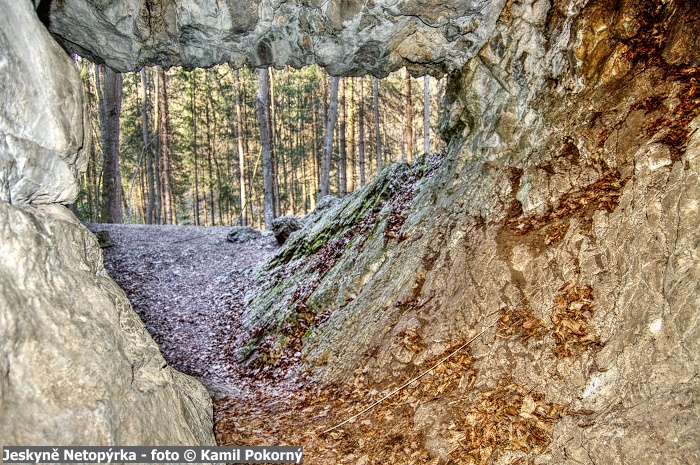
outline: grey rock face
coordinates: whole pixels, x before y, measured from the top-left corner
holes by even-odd
[[[86,168],[87,160],[86,154],[90,143],[89,125],[82,124],[88,115],[84,113],[82,83],[69,57],[53,39],[40,22],[29,1],[0,1],[0,15],[3,19],[0,28],[0,47],[3,51],[0,60],[0,87],[3,98],[0,104],[0,200],[17,204],[72,203],[77,196],[79,188],[78,175]]]
[[[98,2],[83,0],[63,0],[52,4],[49,15],[51,30],[67,49],[88,57],[96,58],[121,71],[135,70],[146,64],[177,65],[200,67],[227,62],[238,68],[246,63],[254,66],[297,67],[317,63],[334,75],[368,73],[382,76],[405,65],[418,74],[430,69],[438,75],[461,66],[475,55],[489,36],[506,0],[458,0],[436,1],[357,0],[303,1],[266,0],[181,2],[144,0],[110,0]]]
[[[70,59],[40,23],[29,1],[0,1],[0,47],[0,86],[4,98],[0,104],[0,323],[0,437],[4,444],[50,445],[181,444],[214,444],[211,401],[203,387],[195,380],[169,368],[121,289],[111,280],[104,269],[97,239],[65,208],[55,203],[72,203],[78,194],[78,175],[85,167],[90,138],[82,101],[82,84]],[[21,204],[39,205],[42,210]]]
[[[285,243],[291,234],[299,230],[303,227],[303,222],[293,215],[286,216],[275,218],[272,222],[272,231],[276,239],[280,245]]]
[[[477,373],[473,386],[456,388],[457,403],[447,403],[438,395],[428,408],[436,414],[426,423],[425,407],[415,407],[415,431],[423,431],[423,446],[433,454],[444,454],[452,423],[468,427],[461,416],[475,405],[471,402],[506,381],[575,412],[556,421],[547,450],[525,452],[502,444],[496,464],[529,458],[536,463],[693,463],[700,459],[700,356],[700,278],[700,129],[695,40],[700,32],[694,9],[676,4],[651,8],[635,2],[623,2],[615,12],[607,2],[559,1],[510,3],[480,55],[450,77],[441,118],[441,131],[449,141],[449,151],[434,176],[418,181],[401,227],[387,240],[391,227],[387,206],[367,228],[363,201],[342,216],[353,219],[338,230],[336,208],[312,229],[297,235],[268,262],[292,270],[254,300],[247,321],[283,321],[302,295],[305,321],[311,321],[300,342],[303,358],[322,380],[352,386],[355,370],[380,387],[427,368],[426,361],[440,358],[448,346],[485,331],[470,347]],[[325,237],[335,246],[332,267],[321,276],[309,273],[299,255],[330,255],[315,239]],[[417,336],[406,345],[406,328]],[[284,332],[274,340],[290,343]],[[362,190],[353,199],[367,198]]]
[[[248,227],[244,227],[238,226],[232,228],[227,235],[227,241],[234,243],[242,243],[262,237],[262,233],[258,230]]]
[[[28,206],[14,206],[0,202],[0,349],[0,436],[5,444],[135,445],[192,444],[213,445],[212,406],[206,391],[197,381],[169,367],[121,289],[111,279],[103,268],[101,252],[95,237],[63,206],[44,206],[40,211]]]

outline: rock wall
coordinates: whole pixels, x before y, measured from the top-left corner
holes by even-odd
[[[700,186],[700,71],[698,11],[687,2],[618,2],[569,0],[508,2],[489,41],[465,67],[451,75],[440,127],[450,146],[438,168],[428,161],[414,167],[415,186],[383,198],[376,188],[381,179],[347,199],[293,237],[263,271],[264,292],[253,297],[247,319],[251,337],[239,353],[252,363],[276,363],[285,357],[300,359],[322,379],[350,390],[361,380],[377,387],[401,384],[472,336],[482,334],[460,354],[471,359],[475,372],[415,411],[414,428],[423,429],[424,446],[436,455],[456,450],[478,462],[509,463],[527,456],[536,463],[693,463],[700,460],[699,296]],[[540,433],[497,441],[487,417],[499,410],[498,399],[519,391],[512,403],[515,411],[502,417],[515,431],[531,420]]]
[[[15,204],[30,203],[71,203],[79,191],[78,172],[85,170],[87,162],[86,151],[91,143],[89,125],[83,125],[84,115],[82,83],[68,56],[41,25],[29,1],[14,2],[8,0],[0,2],[3,23],[0,32],[0,46],[3,52],[0,62],[0,84],[4,100],[0,108],[0,200]]]
[[[0,87],[4,90],[0,109],[0,345],[0,438],[3,445],[113,445],[214,444],[211,402],[205,389],[195,380],[170,368],[121,289],[114,283],[103,268],[102,254],[96,238],[60,203],[74,202],[78,189],[78,174],[85,166],[84,149],[89,140],[84,119],[80,78],[69,58],[40,23],[29,1],[0,0],[0,43],[4,48],[0,61]]]
[[[44,1],[39,3],[42,17],[67,48],[100,58],[122,71],[145,63],[203,65],[223,61],[296,66],[316,61],[334,73],[385,73],[402,65],[451,72],[440,126],[449,150],[415,164],[392,166],[365,189],[332,206],[292,237],[262,273],[261,281],[271,284],[253,298],[245,322],[250,334],[238,354],[252,363],[274,364],[287,357],[301,361],[323,381],[343,386],[358,379],[379,388],[410,378],[475,335],[460,361],[471,370],[428,404],[414,404],[414,427],[433,455],[455,450],[477,462],[507,463],[527,457],[535,463],[695,463],[700,461],[699,330],[700,77],[699,12],[689,1],[574,0],[443,3],[399,2],[284,2],[238,3]],[[100,427],[89,433],[122,442],[143,433],[121,413],[133,398],[148,414],[163,409],[160,437],[143,438],[210,441],[202,391],[177,388],[191,381],[165,368],[117,289],[101,273],[96,247],[83,228],[51,206],[52,215],[2,203],[3,253],[3,334],[1,430],[19,441],[31,436],[44,438],[39,410],[18,410],[12,398],[43,402],[54,418],[96,418]],[[48,363],[57,370],[87,373],[49,386],[22,367],[43,367]],[[5,168],[5,198],[30,199],[40,189],[19,189],[19,176]],[[93,354],[78,353],[70,344],[85,330],[100,334]],[[114,366],[115,387],[92,384],[96,366]],[[49,201],[71,198],[70,183],[58,183]],[[79,150],[80,142],[55,151],[61,160]],[[503,424],[512,425],[514,437],[489,435]],[[80,130],[67,130],[59,140],[79,140]],[[54,75],[55,70],[39,67],[30,76]],[[75,386],[86,389],[85,399],[68,392]],[[26,6],[1,6],[17,16]],[[198,405],[192,411],[185,408],[187,394]],[[55,346],[65,342],[67,357]],[[497,410],[503,421],[488,419]],[[20,390],[26,378],[33,389]],[[127,374],[136,367],[133,384]]]
[[[66,48],[83,56],[91,57],[121,71],[135,70],[146,64],[181,65],[188,67],[205,67],[226,61],[237,67],[247,64],[255,66],[298,67],[318,62],[332,74],[366,74],[385,75],[406,65],[417,74],[428,68],[438,75],[461,66],[480,49],[491,33],[505,0],[454,0],[432,1],[362,0],[258,0],[236,1],[105,0],[98,2],[83,0],[43,0],[40,7],[50,29]]]
[[[0,294],[0,433],[4,444],[47,445],[168,445],[214,444],[211,399],[199,382],[169,367],[124,294],[103,268],[101,251],[94,236],[65,207],[54,205],[40,207],[14,206],[0,201],[0,285],[4,291]]]

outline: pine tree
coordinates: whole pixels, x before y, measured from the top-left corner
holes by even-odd
[[[381,172],[383,167],[382,152],[382,140],[380,128],[379,87],[379,82],[378,78],[374,77],[373,80],[373,90],[374,112],[375,127],[376,147],[376,153],[377,173]]]
[[[176,224],[176,219],[172,189],[170,139],[168,123],[169,116],[167,84],[167,77],[165,72],[162,67],[157,67],[158,90],[159,94],[158,101],[158,110],[159,154],[160,168],[161,190],[162,222],[165,224]]]
[[[148,86],[146,69],[145,67],[140,70],[141,92],[141,106],[142,134],[144,149],[146,156],[147,188],[147,202],[145,219],[145,223],[150,224],[155,223],[154,219],[155,187],[153,167],[153,159],[149,129],[148,106]]]
[[[271,229],[273,218],[274,220],[273,177],[273,172],[272,159],[268,123],[268,116],[269,102],[268,98],[269,78],[268,70],[262,67],[259,71],[259,91],[256,100],[256,107],[260,130],[260,138],[262,150],[263,168],[264,222],[267,230]]]
[[[360,182],[361,187],[364,187],[366,182],[365,173],[365,151],[364,128],[364,77],[359,77],[359,96],[358,103],[359,107],[358,111],[359,125],[359,141],[358,145],[359,153],[359,160]]]
[[[324,149],[321,173],[321,179],[318,197],[320,199],[325,196],[330,194],[330,167],[331,155],[333,147],[333,134],[336,123],[338,111],[338,95],[339,77],[333,76],[330,83],[330,106],[328,118],[326,123],[325,134]]]
[[[405,133],[406,155],[406,160],[410,165],[413,161],[413,115],[411,91],[411,77],[407,68],[405,71],[406,98],[405,109],[406,118]]]
[[[348,132],[347,157],[347,191],[351,193],[355,191],[355,131],[355,91],[354,78],[348,78],[349,80],[348,92],[349,96],[347,107],[348,115],[348,124],[347,128]]]
[[[235,96],[236,116],[236,139],[239,163],[239,179],[240,201],[240,221],[242,226],[247,226],[247,203],[246,190],[245,155],[243,141],[243,128],[241,106],[241,92],[240,75],[239,70],[235,70],[234,75]]]
[[[430,153],[430,76],[426,74],[424,77],[424,153]]]
[[[102,136],[102,146],[104,159],[102,180],[102,221],[112,223],[122,223],[122,188],[119,164],[119,148],[120,120],[122,101],[122,74],[104,65],[98,65],[95,72],[96,86],[99,97],[99,104],[100,125]],[[99,81],[102,74],[102,83]]]

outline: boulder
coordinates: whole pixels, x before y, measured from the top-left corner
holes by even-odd
[[[227,241],[234,243],[242,243],[262,237],[261,231],[245,226],[236,226],[229,231],[227,235]]]
[[[66,52],[58,45],[38,19],[29,0],[0,2],[0,15],[3,19],[0,28],[0,47],[3,51],[0,63],[0,86],[3,96],[0,106],[0,200],[14,204],[73,203],[79,191],[79,175],[87,167],[87,155],[91,142],[87,111],[83,104],[83,85],[73,62]]]
[[[0,436],[5,444],[50,445],[163,445],[167,444],[214,445],[211,400],[200,382],[169,367],[124,293],[105,271],[98,241],[66,208],[57,205],[40,207],[15,206],[0,202],[0,327]]]
[[[293,215],[286,216],[275,218],[272,222],[272,232],[280,245],[284,244],[291,234],[299,230],[303,227],[303,223],[300,219]]]
[[[96,238],[97,238],[99,246],[102,248],[110,247],[114,245],[110,235],[109,231],[105,230],[100,230],[94,232]]]

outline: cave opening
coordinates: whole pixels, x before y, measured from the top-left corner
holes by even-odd
[[[8,95],[0,113],[0,423],[0,437],[16,444],[213,444],[212,395],[218,444],[304,444],[310,463],[695,463],[698,453],[698,260],[700,155],[698,11],[690,2],[518,1],[377,2],[327,1],[213,2],[42,0],[43,27],[31,3],[2,1],[0,77]],[[371,138],[373,105],[366,105],[365,170],[359,170],[359,113],[355,122],[357,159],[349,170],[347,132],[345,181],[329,166],[328,192],[347,193],[341,201],[315,195],[324,93],[287,74],[286,64],[301,68],[314,62],[336,75],[372,74],[383,76],[404,66],[419,74],[427,68],[452,72],[441,103],[440,131],[450,146],[421,157],[420,134],[400,142],[407,118],[380,133],[396,160],[405,145],[406,159],[380,169]],[[257,106],[241,98],[242,131],[228,105],[236,88],[231,71],[209,67],[222,62],[277,68],[247,76],[268,86]],[[133,224],[87,223],[92,229],[102,228],[107,266],[141,310],[145,325],[105,270],[96,237],[65,207],[78,197],[84,170],[92,184],[73,209],[91,221],[122,217]],[[262,228],[272,210],[292,222],[306,212],[304,234],[291,234],[283,247]],[[66,51],[91,57],[113,68],[85,65],[83,81]],[[354,102],[369,97],[369,79],[355,80]],[[210,70],[149,69],[137,75],[120,74],[153,64]],[[414,117],[420,114],[420,82],[408,81],[414,100]],[[256,142],[255,130],[266,125],[272,129],[266,144]],[[122,111],[131,122],[125,131],[119,119],[105,117]],[[176,370],[173,364],[201,379],[209,388]],[[107,152],[130,159],[121,168]],[[96,122],[90,125],[84,94]],[[324,77],[328,89],[340,83]],[[336,150],[328,163],[343,159]]]
[[[119,131],[116,163],[120,185],[111,189],[120,191],[120,206],[125,223],[219,226],[249,225],[265,230],[264,201],[264,167],[260,122],[256,107],[260,83],[259,70],[246,67],[237,70],[225,65],[197,69],[147,67],[138,72],[120,73],[118,115],[107,118],[106,107],[110,104],[105,88],[105,67],[74,55],[83,82],[92,123],[93,145],[74,208],[81,220],[88,222],[113,222],[105,213],[105,203],[118,201],[105,195],[108,158],[105,141],[106,122],[114,118]],[[337,94],[331,97],[331,76],[315,65],[302,68],[268,69],[268,90],[265,108],[271,156],[272,200],[273,216],[303,216],[314,210],[321,197],[320,190],[330,108],[334,98],[337,106],[329,159],[328,194],[341,198],[370,182],[384,167],[402,159],[410,162],[423,153],[437,153],[445,147],[438,132],[438,106],[444,92],[446,78],[412,77],[405,68],[380,79],[370,76],[339,78]],[[166,215],[167,203],[172,212]]]

